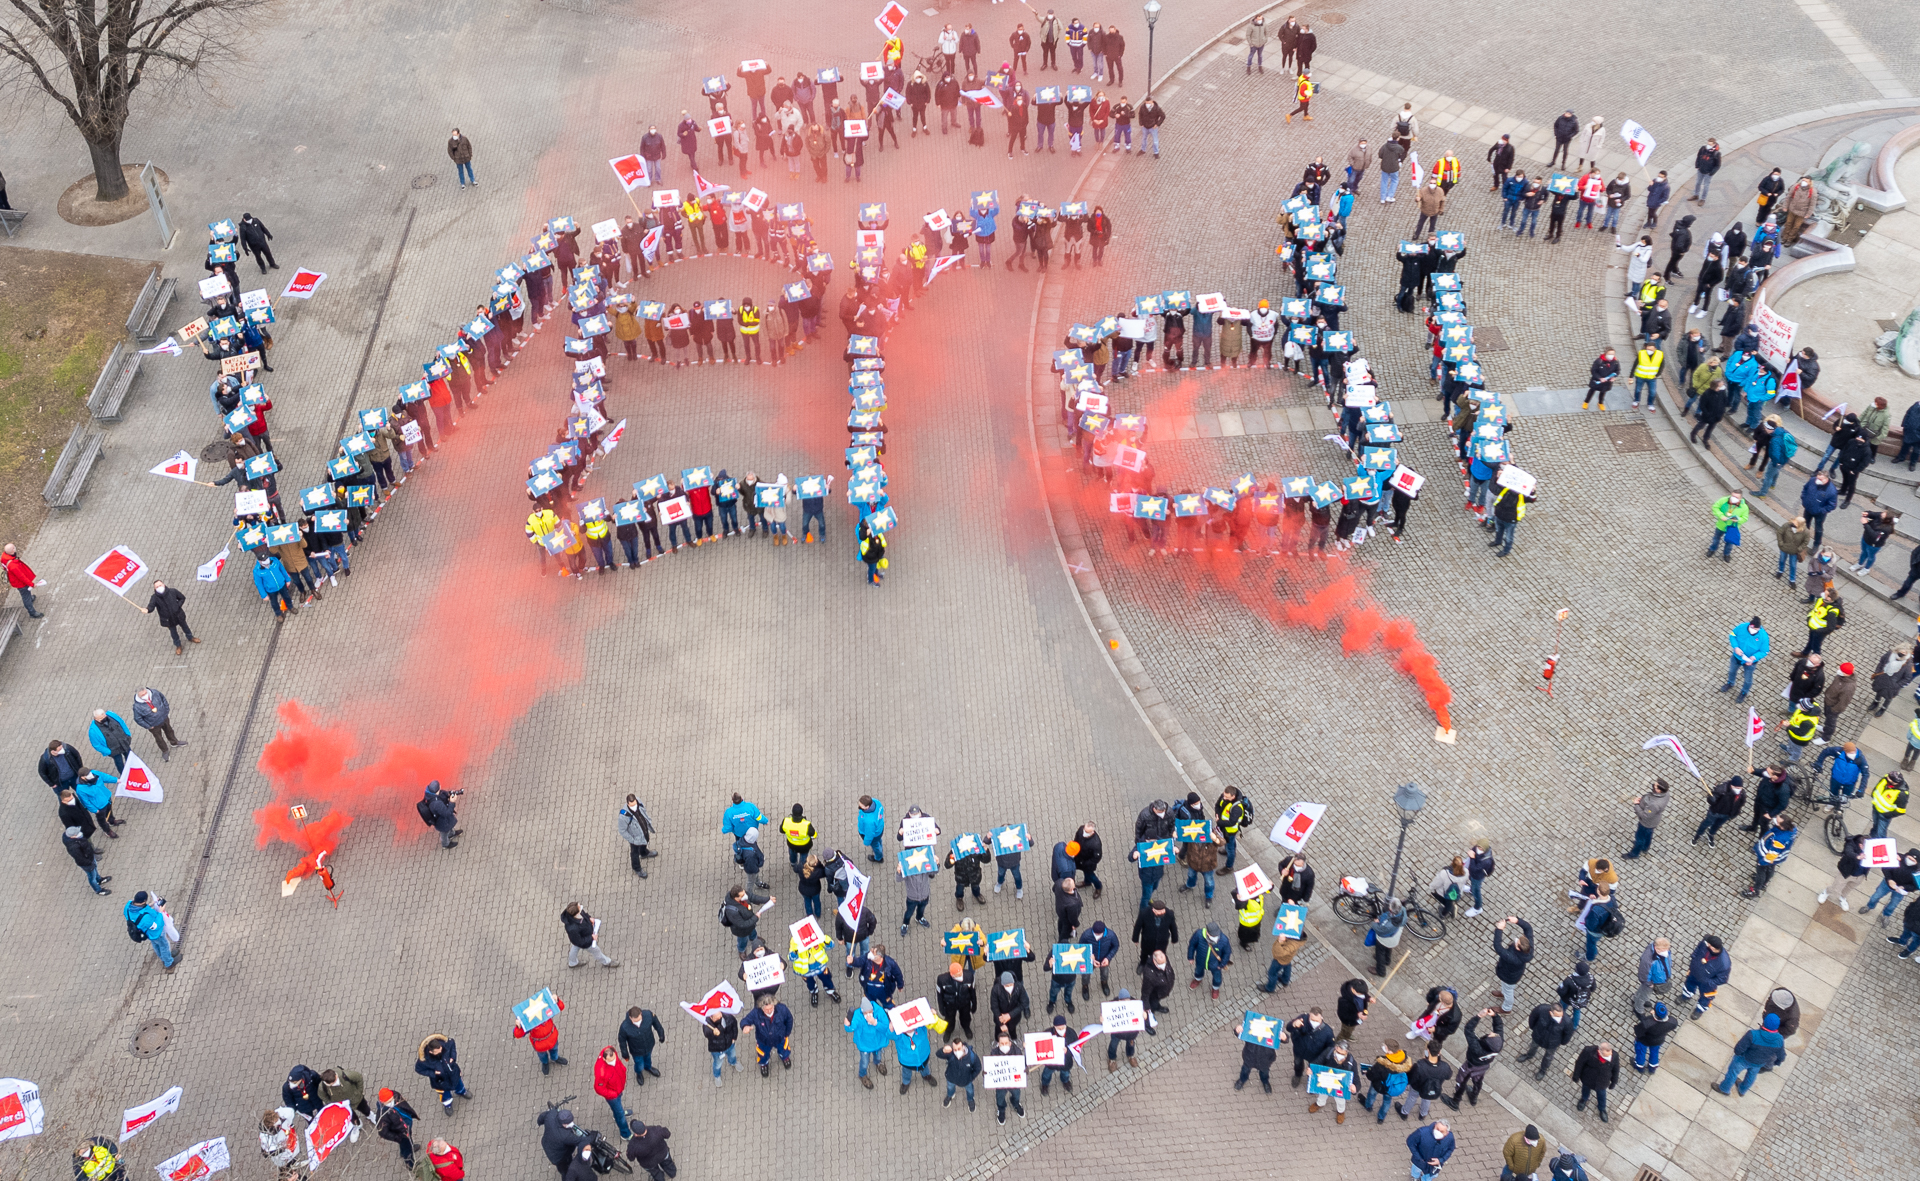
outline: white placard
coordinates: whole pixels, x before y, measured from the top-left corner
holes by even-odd
[[[593,224],[591,228],[596,242],[602,243],[619,237],[620,227],[617,218],[610,218],[604,221]]]
[[[267,492],[263,488],[235,493],[235,516],[264,515],[268,510],[269,505]]]
[[[801,920],[790,925],[790,935],[794,945],[800,952],[806,952],[827,942],[827,937],[818,918],[809,914]]]
[[[1030,1067],[1065,1065],[1067,1060],[1067,1045],[1065,1040],[1050,1032],[1029,1032],[1024,1036],[1026,1061]]]
[[[856,231],[856,247],[860,249],[871,248],[884,249],[885,243],[885,231],[876,229],[870,230],[862,229]]]
[[[946,210],[943,208],[923,217],[923,221],[929,228],[937,232],[943,232],[951,226],[953,220]]]
[[[1895,865],[1898,860],[1897,842],[1893,837],[1868,838],[1863,844],[1861,865],[1872,868],[1886,868]]]
[[[983,1057],[983,1085],[989,1090],[1024,1089],[1027,1085],[1027,1063],[1022,1055],[1012,1055],[990,1054]]]
[[[1390,486],[1410,496],[1417,496],[1426,478],[1403,465],[1399,465],[1388,482]]]
[[[183,1092],[181,1087],[175,1086],[170,1088],[159,1097],[144,1104],[124,1111],[122,1125],[118,1138],[118,1143],[124,1143],[164,1115],[178,1111]]]
[[[1118,326],[1118,333],[1121,337],[1131,340],[1144,340],[1149,338],[1149,330],[1147,322],[1144,318],[1119,318],[1117,322]]]
[[[155,1166],[163,1181],[198,1181],[230,1167],[230,1157],[224,1136],[200,1142]]]
[[[0,1080],[0,1141],[39,1134],[43,1129],[44,1111],[38,1086],[26,1080],[7,1078]]]
[[[1235,873],[1234,878],[1236,896],[1242,899],[1249,899],[1273,890],[1273,882],[1258,865],[1250,863]]]
[[[266,309],[270,307],[270,300],[266,289],[256,289],[256,290],[240,293],[240,303],[242,310],[249,311]]]
[[[1508,462],[1502,465],[1496,478],[1496,484],[1501,487],[1512,489],[1524,496],[1532,496],[1537,486],[1537,481],[1535,477]]]
[[[1103,1002],[1101,1008],[1103,1030],[1109,1034],[1143,1030],[1145,1026],[1145,1013],[1143,1003],[1138,998]]]
[[[199,283],[199,290],[203,300],[209,301],[232,292],[232,285],[226,276],[224,272],[218,272]]]
[[[1763,301],[1758,301],[1750,322],[1759,337],[1759,355],[1762,361],[1776,370],[1783,372],[1792,355],[1792,347],[1798,324],[1785,319]]]
[[[935,1011],[926,998],[922,997],[887,1010],[890,1026],[894,1033],[907,1034],[930,1024],[935,1016]]]
[[[409,420],[402,424],[401,435],[403,442],[409,445],[417,445],[421,443],[423,438],[422,428],[417,421]]]
[[[680,194],[678,189],[656,189],[652,195],[652,208],[658,209],[677,208],[680,204]]]
[[[1109,413],[1109,400],[1106,395],[1092,392],[1082,392],[1076,405],[1076,409],[1084,413],[1090,413],[1098,415],[1105,415]]]
[[[786,981],[780,958],[774,954],[752,958],[743,962],[743,976],[749,992],[756,992],[776,987]]]
[[[1222,293],[1215,292],[1198,296],[1196,300],[1197,310],[1208,313],[1216,313],[1224,311],[1227,306]]]
[[[935,818],[928,816],[903,818],[900,827],[900,840],[905,847],[915,847],[932,845],[935,841],[937,828]]]

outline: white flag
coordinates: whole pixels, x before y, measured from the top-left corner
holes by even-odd
[[[960,253],[946,255],[935,260],[931,265],[926,282],[930,285],[931,281],[940,274],[950,269],[965,266],[967,261],[965,254]]]
[[[38,1087],[26,1079],[0,1078],[0,1141],[39,1134],[43,1131],[44,1111]]]
[[[187,451],[181,450],[172,457],[151,469],[150,474],[160,475],[191,482],[195,481],[198,460]]]
[[[125,1110],[118,1141],[124,1143],[161,1116],[178,1110],[182,1094],[182,1087],[176,1086],[169,1089],[158,1098],[140,1106]],[[138,762],[136,757],[129,762]]]
[[[850,930],[857,934],[859,930],[859,920],[865,907],[870,878],[855,868],[851,861],[846,861],[844,867],[848,882],[847,894],[836,909]]]
[[[114,593],[124,598],[128,592],[151,568],[126,546],[116,546],[89,565],[86,572]]]
[[[1299,852],[1326,811],[1327,805],[1302,801],[1293,804],[1279,817],[1270,834],[1270,841],[1294,852]]]
[[[1764,733],[1766,729],[1766,724],[1757,711],[1750,708],[1746,742],[1750,749]]]
[[[1656,146],[1656,141],[1644,127],[1633,120],[1626,119],[1620,129],[1621,136],[1626,142],[1637,163],[1644,166]]]
[[[141,355],[166,354],[172,356],[180,356],[183,351],[181,346],[170,335],[158,344],[148,349],[140,350]]]
[[[199,1143],[157,1165],[156,1169],[163,1181],[197,1181],[230,1167],[230,1158],[224,1136]]]
[[[114,796],[143,799],[157,804],[164,799],[162,786],[147,764],[136,754],[130,751],[126,756],[127,762]]]
[[[1671,750],[1697,780],[1702,777],[1677,737],[1669,735],[1656,735],[1643,744],[1643,750],[1649,750],[1662,745]]]
[[[1408,152],[1405,163],[1409,185],[1417,189],[1422,181],[1422,171],[1417,152]]]
[[[197,577],[199,581],[210,582],[216,582],[230,556],[230,548],[224,545],[222,550],[206,563],[198,568]]]

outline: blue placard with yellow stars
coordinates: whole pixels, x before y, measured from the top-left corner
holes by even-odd
[[[851,363],[851,371],[856,373],[867,372],[883,372],[886,366],[884,358],[876,356],[856,358]]]
[[[755,494],[755,502],[758,507],[779,507],[785,503],[786,488],[776,484],[761,484],[756,487]]]
[[[849,374],[849,395],[856,393],[860,390],[874,388],[884,388],[884,378],[882,374],[870,371],[858,371]]]
[[[1023,824],[1011,824],[991,829],[992,851],[997,855],[1022,852],[1031,847],[1027,827]]]
[[[1207,501],[1227,511],[1232,511],[1238,498],[1230,489],[1211,487],[1203,490],[1203,495]]]
[[[206,335],[212,340],[222,340],[239,335],[242,329],[238,320],[233,317],[221,317],[210,322],[206,330]]]
[[[509,263],[496,270],[496,277],[500,283],[509,285],[518,283],[524,274],[523,268],[513,263]]]
[[[1290,215],[1298,215],[1307,210],[1316,208],[1314,203],[1304,192],[1293,196],[1283,203],[1282,209]]]
[[[898,525],[898,519],[896,510],[889,506],[867,514],[863,518],[863,522],[868,527],[869,531],[883,534],[888,532]]]
[[[886,203],[880,202],[869,202],[860,204],[857,211],[857,220],[860,228],[872,230],[885,228],[889,220]]]
[[[849,483],[848,498],[850,503],[867,504],[877,504],[887,499],[884,485],[877,476],[858,475]],[[862,471],[878,470],[869,468]]]
[[[1093,91],[1091,87],[1080,85],[1069,85],[1065,91],[1066,102],[1073,104],[1091,104],[1093,97]]]
[[[208,251],[208,257],[210,262],[217,264],[236,262],[238,257],[238,249],[235,244],[228,242],[210,245]]]
[[[1143,436],[1148,426],[1148,421],[1145,416],[1137,414],[1122,414],[1114,417],[1114,429],[1138,436]]]
[[[1173,862],[1173,840],[1142,841],[1136,844],[1139,865],[1143,867],[1163,866]]]
[[[1239,1040],[1270,1048],[1277,1046],[1282,1022],[1278,1019],[1246,1010],[1239,1032]]]
[[[985,948],[985,939],[982,931],[962,929],[946,931],[943,940],[943,953],[954,956],[976,956],[982,954]]]
[[[249,407],[264,407],[270,400],[261,385],[251,382],[240,390],[242,404]]]
[[[988,215],[997,214],[1000,208],[997,195],[997,190],[984,190],[971,193],[970,207],[975,213]]]
[[[1077,348],[1069,349],[1055,350],[1053,354],[1053,367],[1055,371],[1063,371],[1067,369],[1084,363],[1084,356],[1081,350]]]
[[[579,325],[579,330],[584,336],[589,338],[605,334],[611,331],[611,324],[609,318],[604,314],[598,314],[582,320]]]
[[[1168,497],[1146,496],[1136,496],[1134,504],[1134,516],[1139,519],[1166,520],[1170,506]]]
[[[614,506],[613,517],[616,524],[625,525],[637,525],[650,519],[639,501],[627,500],[619,502]]]
[[[340,456],[332,460],[327,466],[330,475],[336,479],[345,479],[353,476],[359,472],[359,466],[356,460],[350,456]]]
[[[245,459],[244,465],[245,475],[251,479],[262,479],[277,472],[280,467],[271,451]]]
[[[1067,339],[1076,346],[1088,347],[1099,344],[1100,336],[1097,330],[1092,326],[1076,323],[1071,326],[1067,335]]]
[[[1179,517],[1195,517],[1205,515],[1206,498],[1199,494],[1180,494],[1172,497],[1174,516]]]
[[[1094,969],[1092,949],[1087,943],[1055,943],[1052,949],[1053,966],[1051,970],[1054,975],[1090,975]]]
[[[1316,507],[1326,508],[1341,499],[1340,486],[1330,481],[1326,481],[1316,485],[1311,493],[1311,499]]]
[[[1310,349],[1314,343],[1318,332],[1313,326],[1302,324],[1292,326],[1288,333],[1288,339],[1299,345],[1304,349]]]
[[[1313,479],[1309,477],[1289,477],[1281,481],[1281,487],[1285,496],[1291,498],[1305,498],[1311,496],[1314,483]]]
[[[1308,912],[1305,906],[1281,904],[1276,907],[1273,928],[1274,936],[1301,940],[1305,938],[1306,924]]]
[[[938,867],[934,851],[929,845],[898,850],[897,862],[902,875],[911,876],[934,873]]]
[[[848,354],[855,356],[880,356],[880,342],[877,337],[858,335],[850,335],[846,350]]]
[[[257,327],[264,327],[275,322],[275,316],[270,304],[246,310],[245,314],[247,321]]]
[[[1499,464],[1510,461],[1510,451],[1507,443],[1503,440],[1478,443],[1474,445],[1474,454],[1483,464]]]
[[[847,467],[856,469],[874,466],[878,463],[877,454],[873,447],[850,447],[845,450],[845,463]]]
[[[988,851],[984,837],[977,833],[961,833],[950,840],[950,850],[956,858],[961,858],[979,855]]]
[[[557,1016],[560,1010],[551,990],[544,987],[540,992],[524,1001],[512,1006],[514,1018],[520,1029],[529,1032]]]
[[[1398,465],[1397,453],[1393,448],[1369,446],[1362,449],[1360,464],[1360,468],[1366,471],[1393,471]]]
[[[1365,423],[1373,424],[1390,423],[1392,419],[1391,404],[1384,402],[1380,402],[1363,410],[1362,417]]]
[[[337,503],[333,484],[324,484],[303,489],[299,495],[299,503],[302,509],[311,510],[327,508]]]
[[[684,469],[682,485],[686,489],[710,487],[713,481],[713,469],[707,466]]]
[[[1476,353],[1474,346],[1470,344],[1463,345],[1450,345],[1443,348],[1442,356],[1444,361],[1449,364],[1457,365],[1475,361]]]
[[[241,548],[247,550],[252,550],[267,544],[267,535],[264,527],[256,524],[252,524],[237,529],[234,536]]]
[[[1456,369],[1456,377],[1461,381],[1471,386],[1481,386],[1484,382],[1484,376],[1480,365],[1475,361],[1468,360],[1459,364]]]
[[[795,482],[796,493],[802,500],[823,498],[828,494],[829,480],[825,474],[799,477]]]
[[[1162,313],[1165,309],[1159,294],[1136,297],[1135,302],[1135,312],[1137,316],[1144,316]]]
[[[605,519],[608,515],[608,507],[604,498],[597,498],[582,504],[579,509],[579,516],[582,521]]]
[[[1372,499],[1376,494],[1376,489],[1372,481],[1364,476],[1355,476],[1344,481],[1343,491],[1345,499],[1355,501],[1366,501]]]
[[[1440,310],[1435,319],[1443,323],[1450,322],[1444,317],[1453,317],[1464,322],[1464,314],[1466,307],[1464,296],[1457,292],[1436,292],[1436,307]]]
[[[1205,818],[1177,820],[1175,824],[1174,839],[1177,844],[1200,844],[1211,843],[1213,839],[1213,827],[1211,821]]]
[[[1463,281],[1457,273],[1449,272],[1439,272],[1431,276],[1432,286],[1436,293],[1463,293]]]
[[[390,419],[388,409],[380,407],[361,409],[357,414],[364,430],[370,432],[379,430],[389,425]]]
[[[356,456],[367,453],[374,449],[373,439],[364,431],[346,437],[340,440],[341,447],[351,456]]]
[[[1279,304],[1279,313],[1282,319],[1290,321],[1297,321],[1307,319],[1313,315],[1312,302],[1304,298],[1283,298]]]
[[[1005,960],[1024,959],[1029,953],[1024,929],[1011,929],[991,933],[987,936],[988,958],[995,961]]]
[[[1310,1094],[1331,1096],[1344,1099],[1353,1097],[1353,1071],[1315,1064],[1308,1068],[1308,1089]]]
[[[296,544],[301,540],[298,528],[293,525],[282,524],[269,526],[265,528],[266,544],[274,546]]]
[[[345,531],[349,524],[349,515],[344,509],[324,509],[312,514],[315,528],[324,533],[337,533]]]
[[[861,391],[853,397],[853,407],[858,410],[877,413],[883,412],[887,406],[886,396],[883,389],[869,389]]]
[[[548,224],[548,230],[556,234],[563,234],[577,232],[578,226],[573,217],[563,215],[550,220]]]
[[[1387,445],[1402,441],[1403,435],[1399,427],[1391,422],[1384,423],[1369,423],[1366,427],[1365,437],[1367,442],[1374,445]]]
[[[1326,225],[1315,220],[1296,224],[1294,232],[1299,240],[1310,243],[1318,243],[1326,240],[1329,235]]]
[[[211,236],[222,241],[230,241],[237,237],[237,230],[234,222],[230,219],[223,219],[214,223],[209,223],[208,228]]]
[[[665,474],[659,474],[634,484],[635,491],[644,499],[654,499],[665,495],[669,487],[669,482]]]
[[[347,487],[343,490],[348,507],[365,508],[373,507],[376,502],[375,497],[375,489],[369,485],[356,484]]]
[[[1459,231],[1442,231],[1437,236],[1439,248],[1446,252],[1457,252],[1465,249],[1464,233]]]
[[[857,409],[850,412],[847,425],[850,430],[857,430],[861,431],[883,429],[882,417],[878,412],[862,411]]]
[[[1236,496],[1243,496],[1256,492],[1259,486],[1256,478],[1250,471],[1235,479],[1231,487]]]

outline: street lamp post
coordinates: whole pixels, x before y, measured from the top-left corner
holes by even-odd
[[[1153,53],[1154,31],[1162,6],[1158,0],[1146,0],[1144,7],[1144,14],[1149,33],[1148,69],[1145,96],[1150,98],[1153,84]]]
[[[1393,805],[1399,821],[1400,829],[1393,868],[1387,893],[1389,897],[1394,897],[1397,886],[1397,876],[1400,869],[1406,834],[1417,819],[1426,802],[1426,792],[1416,784],[1408,783],[1396,788],[1393,797]]]

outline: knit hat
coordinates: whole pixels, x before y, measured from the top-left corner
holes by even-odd
[[[1778,1015],[1769,1013],[1765,1017],[1763,1021],[1763,1026],[1766,1030],[1777,1032],[1780,1027],[1780,1020]]]
[[[1854,672],[1854,665],[1850,662],[1842,662],[1839,667],[1841,674],[1851,676]]]
[[[1653,1013],[1657,1020],[1665,1020],[1668,1016],[1668,1009],[1664,1002],[1655,1002],[1653,1009]]]
[[[1003,985],[1013,984],[1014,978],[1012,971],[1004,971],[1000,974],[999,983]]]
[[[1524,1131],[1524,1139],[1526,1143],[1531,1144],[1539,1143],[1540,1133],[1535,1125],[1529,1124]]]
[[[1708,934],[1702,940],[1710,950],[1717,954],[1724,951],[1724,945],[1719,936],[1712,934]]]
[[[83,835],[83,830],[78,826],[69,826],[64,831],[64,836],[70,839],[80,839]]]

